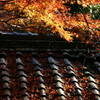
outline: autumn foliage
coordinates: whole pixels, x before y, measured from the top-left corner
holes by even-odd
[[[3,5],[2,12],[4,15],[1,19],[0,23],[3,26],[7,27],[9,31],[10,30],[15,31],[16,29],[21,30],[23,30],[22,29],[27,31],[36,32],[44,34],[55,33],[53,34],[59,35],[63,38],[64,38],[69,42],[73,40],[73,38],[78,38],[84,42],[88,43],[92,43],[94,41],[98,41],[100,36],[100,31],[98,30],[96,30],[100,28],[100,19],[94,20],[91,18],[91,14],[87,13],[84,13],[80,7],[80,6],[83,7],[83,8],[93,4],[99,4],[100,2],[100,0],[7,0],[2,0],[4,1],[0,1],[0,4]],[[74,9],[77,9],[81,11],[82,12],[76,13],[70,13],[74,11],[73,10],[71,7],[76,4],[78,6],[74,6]],[[3,27],[1,27],[0,30],[2,30]]]

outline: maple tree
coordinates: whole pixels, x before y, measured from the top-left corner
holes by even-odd
[[[91,43],[94,41],[98,41],[100,36],[100,30],[99,32],[100,26],[100,19],[95,19],[94,21],[91,17],[91,13],[87,12],[84,12],[84,8],[86,8],[91,5],[96,5],[100,3],[100,1],[98,0],[58,0],[1,0],[0,3],[3,7],[0,8],[2,10],[0,10],[3,16],[0,19],[0,24],[3,24],[0,26],[6,26],[8,30],[17,31],[25,30],[28,31],[41,33],[46,34],[53,33],[59,35],[63,38],[64,38],[69,42],[73,40],[73,38],[78,38],[84,42],[87,43]]]

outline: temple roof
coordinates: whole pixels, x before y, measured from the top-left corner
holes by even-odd
[[[45,36],[43,37],[33,37],[27,36],[24,37],[12,35],[6,36],[8,35],[2,35],[0,41],[0,72],[0,100],[4,100],[2,99],[9,100],[100,100],[100,51],[95,49],[88,45],[86,47],[85,45],[78,42],[74,43],[69,43],[58,37],[52,37],[50,36],[46,38]]]

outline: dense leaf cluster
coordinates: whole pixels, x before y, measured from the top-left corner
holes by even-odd
[[[99,32],[100,26],[100,19],[100,5],[96,5],[100,3],[98,0],[90,0],[92,1],[86,0],[45,0],[47,1],[43,0],[1,0],[0,3],[0,31],[18,31],[22,32],[25,31],[30,32],[30,31],[35,33],[44,34],[54,33],[61,36],[61,37],[66,39],[68,41],[72,41],[73,38],[78,38],[84,42],[88,43],[92,43],[93,41],[97,41],[100,35],[100,30]]]
[[[100,19],[100,4],[96,5],[91,5],[88,7],[90,11],[88,11],[92,14],[92,18],[95,20],[96,19]]]

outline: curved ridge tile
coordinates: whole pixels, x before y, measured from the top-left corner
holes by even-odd
[[[74,67],[68,59],[66,59],[68,58],[64,59],[65,65],[68,66]]]
[[[48,56],[48,60],[50,64],[53,64],[58,65],[58,62],[56,61],[50,56],[49,58]]]
[[[36,59],[32,58],[31,60],[34,66],[35,65],[41,66],[41,65]]]
[[[4,65],[2,64],[7,65],[7,63],[4,58],[0,58],[0,65]]]

